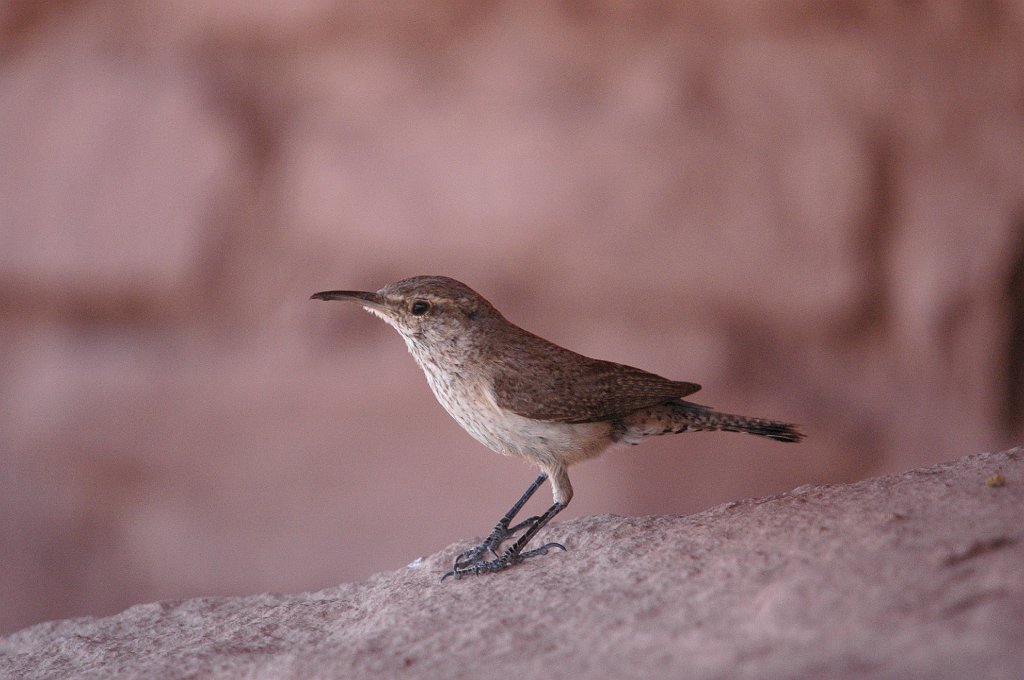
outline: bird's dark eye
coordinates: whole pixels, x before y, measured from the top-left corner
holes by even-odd
[[[417,300],[412,303],[410,309],[411,313],[416,316],[421,316],[425,314],[430,308],[430,303],[422,300]]]

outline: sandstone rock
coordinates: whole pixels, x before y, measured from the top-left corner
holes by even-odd
[[[0,676],[7,678],[186,678],[470,677],[705,678],[1020,678],[1024,673],[1024,524],[1024,450],[969,456],[950,463],[847,485],[805,486],[781,495],[725,504],[692,516],[586,517],[554,525],[543,536],[569,547],[501,574],[440,582],[439,577],[463,542],[399,570],[315,593],[171,601],[136,606],[108,618],[83,618],[39,624],[0,640]]]

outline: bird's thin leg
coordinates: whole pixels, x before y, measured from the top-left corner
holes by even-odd
[[[558,547],[565,551],[565,547],[557,543],[549,543],[537,549],[523,553],[523,549],[536,534],[556,515],[566,506],[564,504],[555,502],[547,511],[507,550],[505,554],[514,553],[518,555],[522,558],[528,557],[534,554],[543,554],[551,547]]]
[[[549,543],[535,549],[524,552],[524,548],[535,535],[556,515],[564,508],[565,504],[556,502],[542,515],[537,518],[533,525],[496,559],[488,561],[477,560],[460,564],[457,560],[455,567],[444,575],[441,580],[453,575],[456,579],[464,575],[494,572],[500,571],[519,563],[530,557],[546,554],[548,550],[555,547],[565,550],[564,546],[558,543]]]
[[[502,543],[525,526],[538,521],[539,517],[532,517],[519,523],[510,529],[509,526],[511,522],[526,503],[536,491],[547,479],[547,474],[541,472],[521,497],[499,521],[491,532],[481,544],[460,554],[456,559],[454,569],[464,568],[481,560],[481,556],[489,551],[498,557],[497,550]]]

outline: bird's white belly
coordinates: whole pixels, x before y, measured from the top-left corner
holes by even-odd
[[[527,458],[542,466],[566,466],[597,455],[610,444],[608,423],[568,423],[541,421],[524,417],[499,407],[491,391],[484,382],[443,379],[424,364],[424,370],[431,388],[441,405],[472,436],[492,450],[505,455],[515,455]]]

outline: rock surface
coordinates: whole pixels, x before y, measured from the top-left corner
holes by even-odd
[[[506,677],[669,678],[890,677],[913,678],[1024,678],[1024,451],[1016,448],[848,485],[806,486],[781,495],[730,503],[691,516],[585,517],[552,526],[544,538],[564,542],[571,550],[536,559],[501,575],[438,581],[454,553],[468,546],[462,542],[403,569],[315,593],[172,601],[136,606],[112,617],[71,619],[36,625],[0,640],[0,676],[7,678],[148,678],[207,677],[240,678],[395,677],[415,678]]]

